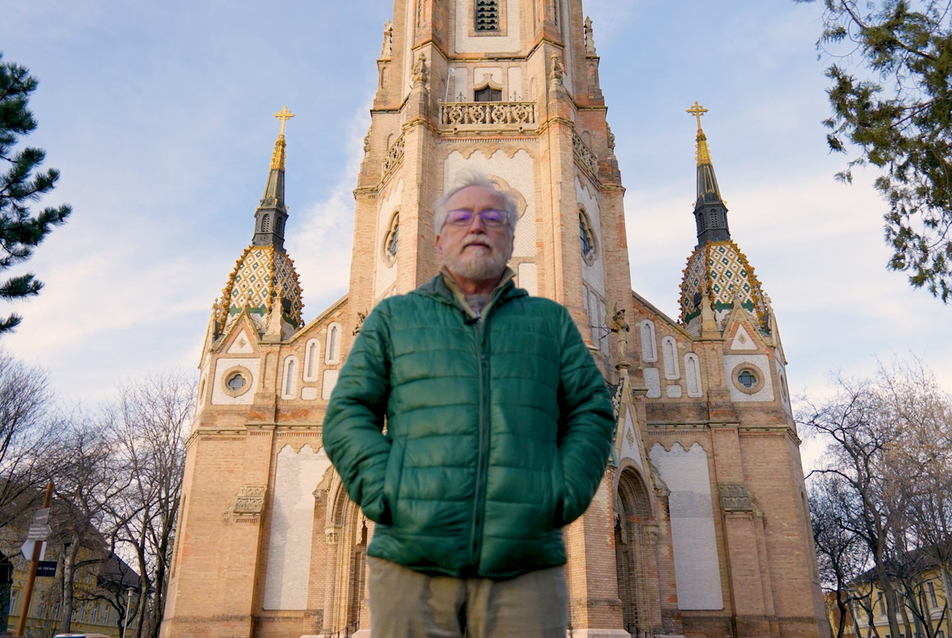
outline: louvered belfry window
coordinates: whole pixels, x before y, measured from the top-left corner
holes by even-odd
[[[475,0],[475,30],[478,32],[500,32],[499,0]]]

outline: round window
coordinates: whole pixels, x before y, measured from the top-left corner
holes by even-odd
[[[738,380],[741,385],[748,389],[752,389],[757,383],[757,379],[755,375],[750,371],[745,369],[738,376]]]
[[[735,388],[747,394],[755,394],[763,388],[765,376],[758,367],[746,363],[734,368],[731,379]]]
[[[247,368],[239,365],[231,368],[225,372],[220,381],[220,389],[227,395],[231,397],[238,397],[248,392],[252,387],[252,382],[253,376]]]
[[[240,372],[232,374],[226,382],[227,387],[233,392],[238,392],[242,390],[246,384],[246,380]]]

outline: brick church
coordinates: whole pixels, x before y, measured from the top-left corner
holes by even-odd
[[[581,0],[395,0],[393,18],[385,24],[372,117],[356,187],[352,266],[348,294],[315,317],[302,315],[301,282],[283,245],[288,217],[284,190],[286,108],[249,245],[239,257],[209,320],[200,366],[198,403],[191,437],[162,638],[274,638],[366,634],[371,622],[367,607],[365,549],[374,527],[348,498],[322,447],[322,419],[339,370],[364,318],[383,297],[410,291],[437,273],[432,205],[463,169],[476,169],[518,195],[520,207],[511,266],[522,289],[566,305],[612,391],[617,420],[615,446],[600,489],[586,515],[565,529],[572,636],[820,637],[829,635],[816,567],[795,422],[792,415],[778,321],[752,266],[732,239],[697,103],[688,111],[697,117],[697,246],[688,257],[680,292],[680,316],[669,318],[631,288],[622,183],[598,75],[599,59]]]

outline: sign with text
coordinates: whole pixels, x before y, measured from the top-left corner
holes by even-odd
[[[39,577],[55,577],[58,565],[57,561],[39,561],[36,576]]]
[[[47,539],[51,532],[50,526],[46,524],[32,524],[29,528],[27,536],[27,540],[39,541],[43,541]]]
[[[32,525],[48,525],[49,521],[50,508],[43,508],[36,511],[32,521]]]

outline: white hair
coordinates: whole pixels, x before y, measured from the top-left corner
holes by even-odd
[[[518,204],[513,192],[499,189],[485,173],[472,170],[467,170],[458,175],[453,187],[435,202],[434,225],[436,232],[440,233],[446,221],[447,213],[447,205],[450,199],[461,190],[473,186],[479,186],[495,193],[503,199],[510,229],[514,232],[518,218]]]

